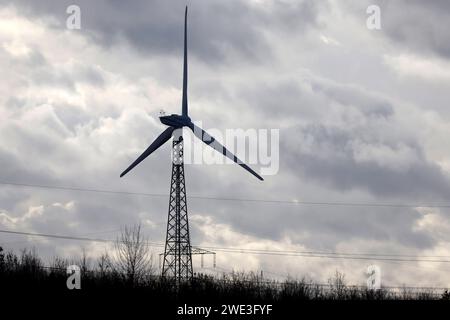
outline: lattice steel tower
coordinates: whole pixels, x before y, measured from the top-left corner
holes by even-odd
[[[170,195],[167,228],[162,274],[165,277],[172,277],[179,281],[183,279],[187,279],[192,278],[193,274],[191,249],[188,218],[185,183],[183,157],[183,139],[181,135],[178,137],[174,136],[172,151],[172,174],[170,190]]]

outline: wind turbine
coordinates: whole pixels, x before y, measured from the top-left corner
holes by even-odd
[[[187,127],[192,130],[195,136],[206,144],[230,159],[259,179],[263,181],[263,178],[229,151],[214,138],[205,131],[194,124],[188,114],[187,83],[188,66],[187,63],[187,5],[185,11],[184,36],[184,54],[183,77],[182,108],[182,115],[176,114],[160,116],[160,120],[164,125],[168,126],[150,145],[119,177],[122,177],[174,136],[173,147],[172,175],[166,240],[162,276],[174,276],[178,280],[185,278],[191,278],[193,273],[192,268],[191,247],[189,237],[189,232],[186,197],[183,158],[183,147],[182,128]]]

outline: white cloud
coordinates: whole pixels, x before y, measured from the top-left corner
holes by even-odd
[[[4,212],[0,212],[0,219],[1,223],[8,227],[14,228],[20,223],[28,223],[30,219],[31,220],[36,219],[40,217],[44,214],[44,208],[43,204],[38,206],[30,206],[27,211],[23,215],[16,217],[14,216],[10,213]]]
[[[322,34],[321,36],[320,34],[320,40],[327,45],[332,45],[337,46],[341,45],[340,42],[330,37],[328,37]]]
[[[412,77],[439,82],[440,81],[448,81],[450,78],[450,64],[448,61],[439,59],[409,54],[401,54],[396,56],[390,55],[384,55],[384,62],[395,72],[401,76]]]
[[[424,231],[441,242],[450,242],[450,222],[445,214],[443,214],[439,208],[417,208],[417,211],[423,215],[416,222],[414,226],[416,230]]]

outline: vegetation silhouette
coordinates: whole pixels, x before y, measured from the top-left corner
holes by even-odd
[[[291,304],[300,301],[338,301],[343,300],[358,301],[405,300],[450,300],[448,291],[437,293],[431,289],[415,290],[406,287],[402,289],[382,288],[378,290],[371,290],[365,287],[347,285],[344,274],[337,271],[327,284],[318,284],[311,280],[289,278],[283,281],[268,280],[253,272],[234,272],[217,276],[202,274],[195,274],[194,278],[178,284],[171,279],[161,277],[158,273],[141,232],[140,225],[124,228],[114,247],[114,252],[104,254],[94,260],[88,257],[83,249],[81,257],[70,259],[54,257],[49,265],[45,265],[34,249],[24,249],[19,253],[6,251],[0,246],[0,286],[2,290],[36,290],[60,292],[78,291],[82,293],[129,292],[143,294],[154,302],[181,301],[188,303],[192,301],[201,301],[205,303],[224,303],[228,302],[251,303],[274,303]],[[69,290],[66,285],[68,276],[66,268],[71,265],[78,265],[80,269],[81,283],[81,290]]]

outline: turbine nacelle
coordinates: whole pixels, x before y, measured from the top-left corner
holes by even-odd
[[[176,128],[180,128],[186,126],[190,126],[191,122],[191,121],[190,117],[184,115],[172,114],[170,115],[164,115],[159,117],[160,120],[162,124],[172,127]]]

